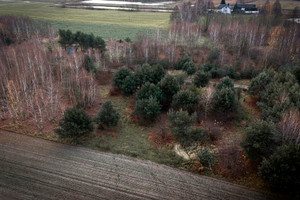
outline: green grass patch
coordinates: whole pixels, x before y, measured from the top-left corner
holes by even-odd
[[[137,33],[140,32],[148,32],[149,34],[153,34],[158,29],[154,28],[135,27],[116,25],[98,24],[84,23],[80,22],[60,21],[52,21],[52,20],[48,22],[50,22],[52,26],[58,29],[68,29],[72,31],[73,32],[80,31],[88,34],[92,33],[96,36],[99,36],[105,39],[113,38],[116,39],[124,39],[128,37],[132,39],[134,39]]]

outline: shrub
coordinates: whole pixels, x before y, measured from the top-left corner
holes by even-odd
[[[183,85],[184,84],[187,77],[187,73],[183,72],[181,73],[177,73],[179,74],[174,75],[175,78],[179,84],[179,85]]]
[[[152,70],[150,65],[148,64],[142,64],[144,65],[140,65],[136,66],[135,70],[134,70],[138,85],[140,86],[147,82],[153,83],[155,81],[153,80],[152,79]]]
[[[150,98],[146,99],[141,99],[136,101],[135,109],[134,113],[140,118],[141,118],[147,122],[147,123],[151,123],[160,115],[161,107],[161,106],[156,98],[151,96]]]
[[[299,85],[300,83],[300,66],[299,66],[295,67],[295,69],[293,71],[293,73],[298,81]]]
[[[225,77],[223,78],[217,83],[216,88],[218,90],[220,90],[224,88],[228,88],[232,90],[234,90],[234,85],[232,81],[229,77]]]
[[[187,147],[191,146],[194,142],[204,142],[210,139],[209,138],[207,135],[206,131],[202,129],[198,128],[192,129],[190,128],[186,134],[179,138],[177,138],[177,139],[183,147]]]
[[[198,87],[204,87],[209,83],[210,77],[209,73],[201,71],[199,71],[195,74],[194,81],[193,79],[194,84]]]
[[[112,104],[110,101],[106,101],[101,107],[99,112],[95,118],[95,122],[98,124],[98,128],[103,129],[104,127],[105,126],[110,127],[115,126],[117,125],[120,118],[120,116],[118,112],[114,109]]]
[[[214,110],[222,112],[230,111],[234,111],[236,107],[235,108],[236,101],[235,97],[235,93],[232,89],[226,88],[224,88],[220,90],[216,90],[213,100]]]
[[[84,58],[83,65],[85,69],[89,72],[94,72],[92,73],[97,74],[97,70],[92,59],[88,54],[84,54]]]
[[[213,68],[210,72],[212,78],[216,78],[219,77],[218,70],[215,68]]]
[[[154,65],[152,67],[152,75],[151,73],[152,79],[154,84],[157,84],[165,75],[166,74],[165,69],[162,65],[158,64]]]
[[[137,87],[137,81],[135,76],[133,75],[135,74],[131,74],[125,78],[121,86],[121,88],[120,88],[123,94],[128,95],[132,94],[136,91]]]
[[[162,100],[162,90],[157,86],[152,83],[146,82],[146,83],[142,85],[141,89],[137,92],[136,99],[138,100],[143,99],[147,99],[151,97],[152,96],[156,98],[159,102]]]
[[[142,66],[138,65],[135,70],[135,75],[138,81],[138,85],[140,85],[140,86],[147,82],[153,83],[155,84],[159,82],[165,75],[165,70],[162,65],[157,64],[152,66],[148,64],[143,64]]]
[[[132,73],[128,68],[124,67],[121,68],[114,73],[113,80],[113,85],[118,87],[121,88],[121,87],[123,83],[123,82],[127,76],[128,76]]]
[[[162,101],[164,105],[169,105],[171,103],[173,95],[177,93],[178,92],[180,88],[179,84],[177,80],[174,76],[168,75],[166,75],[159,83],[158,85],[162,91],[163,95],[163,101]]]
[[[220,53],[221,53],[219,49],[217,48],[212,48],[207,57],[207,62],[212,62],[219,59]]]
[[[58,128],[55,129],[55,132],[62,138],[76,138],[93,131],[94,129],[91,117],[83,110],[79,109],[75,108],[67,108],[62,119],[60,121],[58,125]]]
[[[254,77],[255,75],[254,76],[255,72],[255,69],[253,65],[252,64],[247,66],[243,69],[242,69],[240,73],[241,73],[241,78],[245,79],[249,79]]]
[[[234,79],[239,80],[241,79],[241,75],[240,72],[237,72],[236,74],[235,72]]]
[[[204,72],[209,72],[213,69],[213,65],[210,63],[206,63],[206,64],[200,67]]]
[[[140,85],[140,86],[147,82],[153,83],[156,84],[165,76],[165,70],[162,65],[157,64],[152,66],[148,64],[144,64],[141,66],[137,66],[135,70],[135,75],[138,81],[138,85]]]
[[[190,128],[194,123],[196,118],[196,114],[189,115],[189,113],[181,109],[178,111],[170,110],[168,113],[168,118],[171,123],[170,129],[172,130],[173,134],[173,135],[180,143],[184,145],[186,138],[189,138],[189,134],[191,133],[191,129]]]
[[[193,75],[191,74],[195,73],[195,66],[193,62],[191,61],[187,62],[183,65],[184,72],[185,71],[186,71],[188,75]]]
[[[202,129],[198,128],[194,128],[196,129],[191,129],[190,133],[189,134],[189,138],[193,141],[204,142],[209,140],[209,138],[206,131]]]
[[[248,127],[247,128],[244,134],[241,144],[248,156],[252,159],[257,161],[261,161],[263,157],[268,157],[272,153],[275,148],[277,144],[277,141],[275,133],[275,125],[272,123],[261,120],[259,120],[254,122]]]
[[[125,40],[127,42],[131,42],[131,39],[128,37],[126,37]]]
[[[259,100],[257,104],[261,111],[261,117],[265,120],[272,121],[276,123],[280,120],[282,114],[289,108],[293,106],[297,106],[300,110],[300,87],[294,75],[288,72],[284,73],[280,73],[276,74],[269,84],[265,88],[265,89],[258,94]]]
[[[235,94],[234,85],[230,78],[226,77],[222,78],[216,86],[215,85],[216,90],[214,94],[213,102],[214,108],[217,111],[223,112],[230,111],[234,111],[236,107],[236,103]]]
[[[260,167],[258,172],[259,176],[263,178],[266,181],[270,183],[278,189],[286,191],[296,192],[299,196],[300,180],[300,175],[299,171],[300,167],[300,144],[297,145],[283,146],[277,149],[277,151],[267,159],[264,159]]]
[[[263,72],[259,74],[259,75],[252,79],[250,84],[248,92],[253,95],[256,94],[258,94],[258,92],[262,91],[271,80],[271,78],[267,73]]]
[[[193,92],[189,90],[181,90],[173,96],[172,107],[176,108],[174,109],[178,109],[180,108],[184,110],[186,110],[190,113],[195,110],[195,106],[196,106],[198,102],[198,98],[195,92]]]
[[[190,58],[187,54],[185,54],[182,59],[178,60],[176,64],[174,65],[174,69],[179,70],[183,69],[184,65],[192,60]]]
[[[214,166],[215,160],[215,152],[211,149],[207,147],[205,147],[203,148],[197,152],[197,156],[200,160],[200,163],[205,167],[209,168],[211,171],[212,169],[213,164]]]

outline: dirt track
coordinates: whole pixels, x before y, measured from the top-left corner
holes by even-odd
[[[199,199],[228,199],[232,200],[237,199],[253,199],[257,200],[266,198],[261,194],[244,187],[225,182],[215,179],[175,169],[162,165],[151,162],[114,154],[101,152],[79,147],[60,144],[27,136],[4,132],[0,132],[0,199],[77,199],[169,199],[182,199],[186,200]]]

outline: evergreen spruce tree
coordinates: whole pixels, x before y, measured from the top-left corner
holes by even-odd
[[[62,138],[76,138],[93,131],[95,129],[94,128],[91,117],[83,110],[74,107],[72,108],[67,108],[62,119],[60,121],[58,125],[58,128],[55,129],[55,132]]]
[[[112,127],[117,125],[120,118],[120,116],[118,112],[114,109],[112,104],[111,101],[106,101],[101,107],[99,112],[95,118],[95,122],[98,124],[98,128],[101,129],[102,129],[105,127]]]

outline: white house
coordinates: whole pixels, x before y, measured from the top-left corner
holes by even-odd
[[[231,8],[230,4],[220,4],[219,7],[221,13],[226,14],[231,14],[232,10],[232,6]]]

